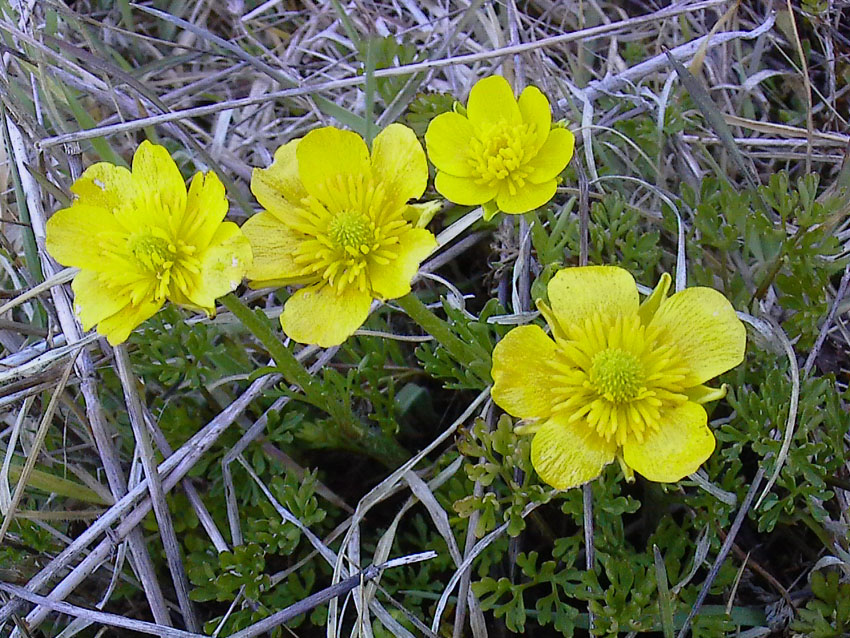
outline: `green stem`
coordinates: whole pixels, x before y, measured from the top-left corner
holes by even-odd
[[[288,383],[299,386],[310,403],[315,406],[326,411],[331,417],[332,423],[328,426],[338,428],[337,436],[341,434],[350,447],[377,460],[388,467],[394,468],[409,458],[409,453],[392,437],[372,427],[365,425],[354,413],[349,404],[327,394],[321,385],[313,378],[272,330],[266,317],[258,314],[248,308],[238,297],[231,293],[221,298],[220,302],[238,318],[244,327],[248,329],[264,346],[275,361],[276,366]]]
[[[240,321],[265,347],[274,360],[277,367],[288,383],[299,386],[310,399],[322,398],[315,395],[319,392],[313,378],[273,332],[268,324],[268,320],[261,318],[251,310],[235,295],[231,293],[221,298],[220,302],[237,317]]]
[[[456,336],[448,323],[438,317],[413,293],[395,300],[395,301],[409,317],[440,343],[457,362],[468,366],[488,385],[491,381],[490,375],[491,359],[488,353],[477,347],[466,343]]]

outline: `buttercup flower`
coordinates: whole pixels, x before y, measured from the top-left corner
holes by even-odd
[[[714,389],[702,384],[742,362],[747,332],[726,297],[711,288],[692,287],[667,297],[671,277],[665,274],[651,295],[640,305],[635,281],[628,272],[618,267],[592,266],[563,269],[548,283],[549,304],[539,301],[538,306],[552,331],[552,338],[534,324],[515,328],[496,346],[493,355],[493,400],[510,414],[530,420],[520,431],[533,432],[532,463],[542,480],[559,489],[574,487],[597,477],[608,463],[618,457],[628,478],[635,470],[652,481],[674,482],[693,472],[711,455],[716,445],[702,404],[724,397],[726,388]]]
[[[425,154],[412,129],[393,123],[375,137],[371,154],[360,135],[330,127],[317,129],[280,147],[270,168],[254,170],[250,188],[265,210],[251,217],[242,228],[254,248],[254,264],[247,274],[253,287],[306,284],[288,299],[280,318],[283,331],[295,341],[327,347],[340,344],[365,322],[373,299],[394,299],[410,293],[410,283],[421,262],[437,245],[433,234],[423,228],[439,206],[434,204],[407,204],[424,193],[428,176]]]
[[[188,191],[178,168],[166,149],[144,141],[135,152],[131,170],[104,162],[91,165],[70,188],[77,197],[70,207],[57,211],[48,221],[46,227],[46,248],[60,264],[81,268],[71,284],[75,297],[75,310],[85,331],[94,327],[114,345],[125,341],[134,328],[157,312],[167,300],[213,315],[216,299],[234,289],[241,281],[252,260],[250,245],[236,224],[223,221],[228,208],[224,187],[214,173],[196,173]]]
[[[449,200],[462,205],[484,205],[485,220],[492,218],[498,210],[512,214],[523,213],[542,206],[554,196],[558,177],[572,157],[575,143],[573,134],[563,127],[552,127],[550,104],[538,88],[531,86],[525,88],[517,101],[506,79],[500,76],[491,76],[476,83],[471,90],[465,113],[451,112],[442,114],[431,120],[425,136],[428,155],[437,170],[435,185],[437,191]]]

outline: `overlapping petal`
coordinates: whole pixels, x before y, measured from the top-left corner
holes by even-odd
[[[569,130],[562,128],[554,128],[549,132],[547,137],[535,155],[528,163],[526,167],[531,170],[528,179],[531,184],[541,184],[555,179],[566,167],[573,155],[575,143],[574,135]]]
[[[544,144],[550,134],[551,122],[551,110],[548,100],[538,88],[533,86],[528,86],[522,92],[518,100],[518,106],[524,123],[530,127],[534,137],[534,143],[530,150],[536,153]]]
[[[285,222],[293,211],[301,208],[301,202],[308,194],[300,179],[297,155],[297,148],[302,138],[298,138],[289,142],[278,148],[275,153],[273,163],[266,169],[255,168],[252,173],[251,190],[257,200],[266,210]]]
[[[666,340],[675,346],[678,352],[691,371],[690,385],[700,384],[740,364],[745,356],[746,331],[730,303],[720,292],[709,288],[696,287],[686,289],[673,295],[661,303],[648,327],[658,329]]]
[[[342,180],[365,180],[371,178],[371,167],[369,151],[363,139],[355,133],[331,127],[324,127],[311,131],[301,140],[296,149],[299,176],[306,191],[334,211],[340,211],[345,204],[336,200],[334,187]]]
[[[187,197],[187,204],[177,233],[184,241],[201,249],[208,246],[219,226],[224,219],[229,206],[224,186],[216,174],[212,172],[202,173],[198,171],[192,179]]]
[[[474,134],[474,129],[467,118],[455,112],[448,112],[439,115],[431,121],[425,135],[425,139],[428,155],[431,161],[438,170],[459,177],[470,177],[472,173],[472,166],[469,160],[469,147]]]
[[[659,429],[648,434],[642,442],[631,440],[626,443],[623,448],[625,463],[649,480],[660,482],[675,482],[696,471],[713,453],[715,446],[715,438],[707,425],[707,417],[705,409],[693,402],[688,402],[666,414],[659,424]]]
[[[467,108],[468,117],[473,127],[478,131],[484,131],[493,126],[505,123],[519,125],[522,121],[522,116],[516,99],[511,88],[506,79],[500,76],[490,76],[477,82],[470,91]]]
[[[638,311],[638,293],[634,279],[628,271],[617,267],[605,266],[589,266],[585,267],[561,269],[548,283],[548,294],[551,307],[560,324],[569,333],[572,325],[581,325],[595,314],[610,316],[628,316]]]
[[[503,186],[497,195],[496,202],[499,209],[508,214],[517,214],[533,210],[545,204],[554,196],[557,184],[555,178],[539,184],[528,183],[523,187],[512,192],[507,186]]]
[[[463,205],[479,205],[494,199],[498,192],[498,186],[487,183],[480,183],[468,178],[460,177],[444,172],[438,172],[435,178],[435,188],[441,195],[450,201]]]
[[[201,271],[197,281],[197,285],[188,291],[189,300],[210,314],[214,311],[216,299],[234,290],[240,283],[246,271],[250,269],[252,262],[252,251],[250,242],[233,221],[219,224],[205,251],[200,255]]]
[[[125,203],[134,199],[137,195],[136,186],[131,173],[127,168],[111,164],[107,162],[100,162],[88,167],[72,186],[71,191],[78,196],[80,202],[88,206],[103,208],[107,212],[112,213]]]
[[[287,300],[280,318],[282,328],[287,335],[297,342],[315,344],[325,348],[340,345],[360,327],[367,318],[372,299],[369,293],[350,286],[341,293],[335,288],[323,282],[298,290]]]
[[[593,431],[577,423],[564,420],[553,417],[546,421],[534,435],[531,448],[531,461],[540,478],[557,489],[567,489],[581,485],[599,476],[603,468],[615,458],[617,447],[614,442],[607,442]]]
[[[549,417],[552,411],[552,396],[550,392],[553,372],[548,363],[557,357],[557,348],[555,343],[538,325],[519,326],[511,331],[495,346],[493,353],[493,364],[491,373],[494,383],[491,392],[492,399],[509,414],[525,419]]]
[[[432,233],[422,228],[413,228],[401,236],[397,245],[398,257],[386,264],[370,264],[369,269],[369,274],[372,291],[381,299],[394,299],[405,295],[411,291],[411,282],[417,271],[422,260],[436,248],[437,243]]]
[[[70,207],[58,211],[46,222],[46,246],[49,253],[61,264],[98,271],[109,268],[113,261],[103,256],[104,235],[108,234],[118,237],[125,235],[127,231],[106,208],[88,205],[78,201]]]
[[[125,295],[120,294],[120,290],[115,289],[96,272],[91,270],[82,270],[75,277],[72,283],[72,289],[74,293],[74,309],[84,330],[87,331],[105,319],[117,313],[130,302]]]
[[[304,267],[296,263],[295,257],[301,238],[300,234],[292,230],[275,216],[268,212],[261,212],[249,218],[243,225],[241,229],[251,244],[253,255],[253,262],[246,275],[253,283],[265,280],[286,280],[300,278]]]
[[[164,300],[144,299],[138,304],[127,304],[114,314],[100,321],[97,326],[98,332],[106,337],[110,345],[116,345],[126,341],[132,331],[143,322],[153,316],[164,305]]]
[[[184,180],[176,164],[167,150],[163,147],[144,140],[134,154],[132,165],[132,178],[136,186],[137,191],[158,198],[167,209],[174,213],[180,214],[186,209],[187,192]],[[120,219],[128,215],[133,215],[132,221],[123,222],[129,227],[138,227],[146,222],[151,223],[143,217],[153,211],[151,208],[135,207],[120,207],[117,213]]]
[[[425,190],[428,177],[428,169],[425,153],[413,130],[398,123],[387,126],[373,140],[371,162],[373,176],[383,184],[392,198],[392,206],[401,206],[409,200],[421,197]]]

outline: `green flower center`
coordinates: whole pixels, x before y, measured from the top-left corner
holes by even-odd
[[[596,388],[598,392],[610,401],[617,403],[623,403],[635,399],[640,393],[643,387],[643,370],[639,359],[633,354],[620,349],[613,348],[600,351],[593,358],[590,373],[590,382]]]
[[[130,253],[140,266],[154,274],[161,275],[172,267],[177,257],[178,248],[167,239],[149,234],[143,234],[130,239]]]
[[[147,231],[128,237],[127,254],[139,269],[147,273],[148,289],[139,288],[132,301],[136,303],[147,294],[151,294],[157,299],[163,299],[168,296],[170,290],[175,288],[186,294],[191,278],[200,273],[200,262],[195,255],[196,247],[187,244],[181,240],[172,240],[166,237],[164,232],[156,229],[147,229]]]
[[[511,193],[523,187],[530,171],[522,167],[531,159],[532,152],[530,148],[531,132],[529,125],[510,125],[503,122],[479,137],[472,139],[470,151],[470,163],[479,183],[492,184],[506,182]]]
[[[360,212],[355,210],[348,210],[340,213],[331,219],[328,228],[328,235],[335,246],[351,254],[362,253],[368,253],[374,241],[374,229],[368,218]]]

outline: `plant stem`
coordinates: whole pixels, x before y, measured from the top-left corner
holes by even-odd
[[[435,315],[415,294],[410,294],[395,300],[395,301],[409,317],[440,343],[454,359],[470,368],[487,384],[491,383],[490,376],[491,359],[488,353],[479,348],[464,342],[453,333],[449,324]]]
[[[309,403],[327,412],[331,417],[331,422],[328,427],[337,427],[339,431],[333,434],[343,438],[351,448],[377,460],[389,468],[395,468],[409,457],[408,452],[392,437],[383,432],[365,424],[354,414],[349,403],[331,395],[314,379],[272,330],[267,319],[248,308],[238,297],[231,293],[221,298],[221,303],[237,317],[243,325],[259,340],[272,356],[278,369],[288,383],[296,385],[300,387]]]
[[[251,310],[235,295],[231,293],[221,298],[220,302],[237,317],[242,324],[262,343],[271,355],[277,367],[283,375],[288,383],[298,385],[309,398],[314,398],[317,391],[315,381],[291,352],[274,333],[269,326],[267,321],[260,318]]]

